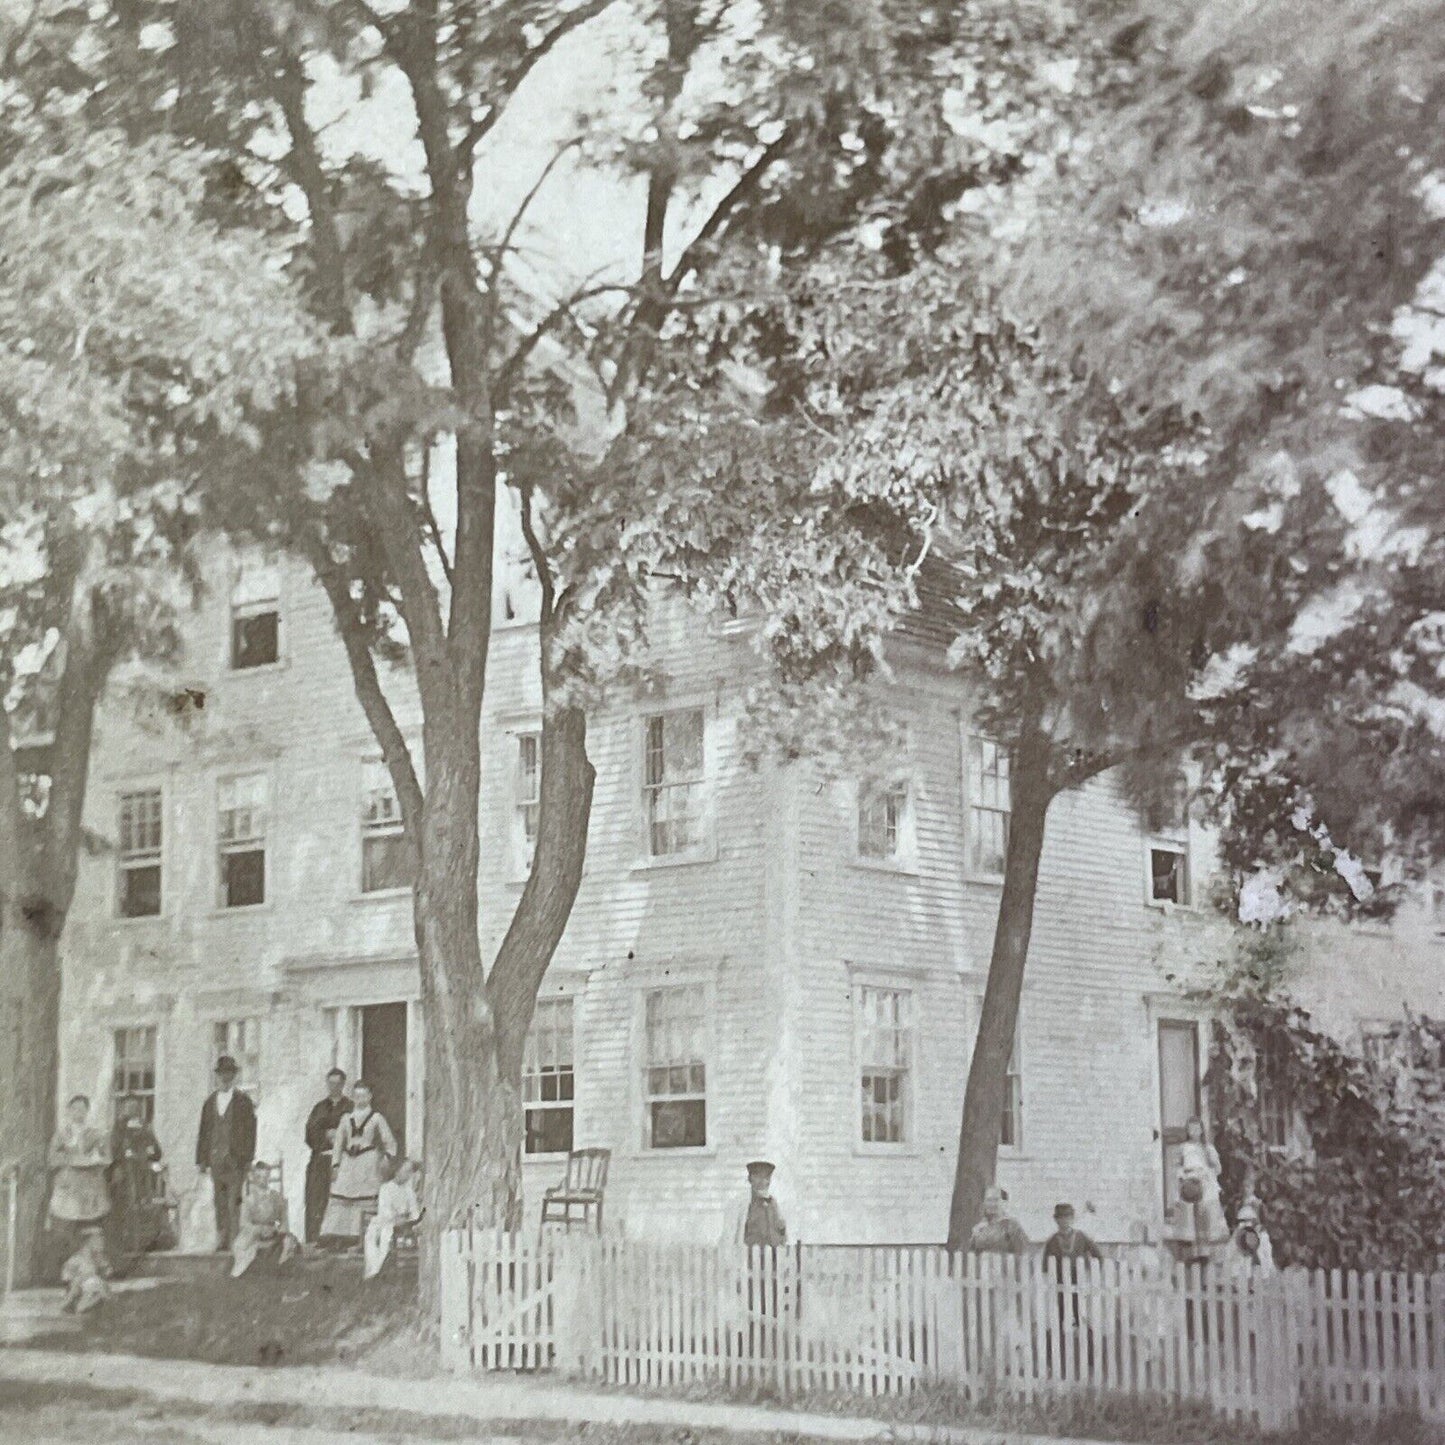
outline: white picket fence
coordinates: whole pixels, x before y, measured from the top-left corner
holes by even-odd
[[[1300,1271],[1243,1287],[1200,1267],[1166,1269],[1133,1261],[1082,1262],[1074,1278],[1047,1271],[1041,1260],[955,1254],[936,1248],[808,1247],[748,1251],[573,1236],[540,1243],[492,1233],[454,1231],[445,1240],[442,1264],[442,1338],[446,1363],[454,1370],[551,1370],[612,1383],[662,1389],[704,1382],[745,1390],[768,1386],[782,1393],[847,1392],[876,1397],[941,1386],[975,1401],[1000,1396],[1034,1403],[1108,1394],[1207,1407],[1226,1418],[1281,1429],[1308,1403],[1375,1418],[1402,1410],[1445,1422],[1445,1276]]]

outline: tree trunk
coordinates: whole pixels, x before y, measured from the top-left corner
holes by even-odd
[[[59,935],[48,910],[37,905],[35,896],[4,900],[0,908],[0,1102],[0,1183],[8,1192],[8,1169],[18,1165],[19,1173],[15,1271],[17,1285],[38,1283],[48,1176],[47,1163],[48,1145],[56,1120],[60,982]],[[0,1272],[6,1268],[4,1239],[0,1237]]]
[[[1033,920],[1037,880],[1047,812],[1054,790],[1050,775],[1051,753],[1047,737],[1035,732],[1024,735],[1014,753],[1010,777],[1011,811],[1004,881],[985,992],[967,1082],[949,1221],[948,1248],[966,1249],[972,1229],[981,1216],[983,1196],[994,1177],[1007,1084],[1007,1072],[1015,1038],[1021,992]]]

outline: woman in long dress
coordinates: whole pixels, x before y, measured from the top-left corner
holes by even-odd
[[[65,1121],[58,1127],[50,1145],[48,1162],[53,1174],[48,1214],[52,1225],[62,1236],[63,1259],[71,1254],[75,1244],[85,1229],[99,1226],[110,1210],[106,1176],[110,1158],[107,1140],[103,1132],[89,1125],[90,1102],[87,1096],[77,1094],[67,1104]]]
[[[1186,1139],[1180,1144],[1178,1177],[1185,1219],[1191,1221],[1195,1246],[1202,1249],[1225,1242],[1230,1236],[1221,1201],[1219,1178],[1221,1164],[1218,1153],[1206,1137],[1202,1120],[1196,1117],[1186,1122]],[[1185,1181],[1197,1181],[1200,1197],[1192,1203],[1182,1193]]]
[[[334,1174],[328,1204],[321,1230],[322,1237],[355,1241],[362,1236],[362,1213],[375,1210],[383,1174],[383,1160],[397,1154],[396,1139],[385,1118],[372,1108],[372,1091],[364,1081],[358,1079],[353,1087],[353,1108],[342,1119],[338,1127],[333,1155]]]

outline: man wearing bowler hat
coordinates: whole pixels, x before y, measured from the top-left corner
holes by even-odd
[[[241,1196],[246,1175],[256,1153],[256,1115],[250,1098],[235,1086],[240,1070],[231,1055],[221,1055],[215,1066],[216,1089],[206,1098],[201,1113],[196,1152],[197,1168],[210,1173],[213,1186],[219,1251],[230,1251],[238,1224]]]

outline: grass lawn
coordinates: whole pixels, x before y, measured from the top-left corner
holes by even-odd
[[[82,1318],[80,1331],[34,1340],[37,1347],[81,1351],[105,1351],[237,1365],[296,1365],[355,1364],[364,1358],[370,1367],[413,1375],[437,1372],[437,1347],[424,1338],[428,1324],[416,1306],[416,1270],[404,1266],[385,1269],[375,1280],[362,1280],[360,1258],[320,1256],[282,1269],[257,1267],[235,1280],[218,1264],[215,1272],[159,1281],[153,1288],[119,1289],[99,1308]]]

